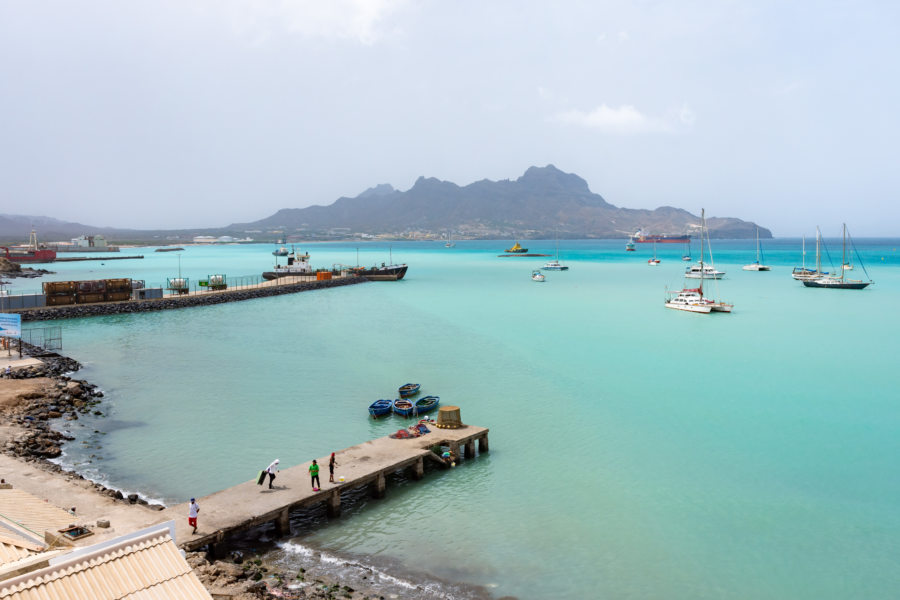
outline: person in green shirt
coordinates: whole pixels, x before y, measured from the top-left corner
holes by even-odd
[[[309,468],[309,472],[311,476],[311,480],[312,486],[313,491],[317,491],[321,485],[319,481],[319,467],[315,458]]]

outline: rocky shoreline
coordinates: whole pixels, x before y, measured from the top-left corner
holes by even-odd
[[[44,269],[36,269],[28,267],[23,267],[18,263],[9,260],[4,257],[0,257],[0,283],[9,283],[2,281],[2,277],[15,278],[38,278],[44,275],[55,273]]]
[[[2,449],[4,454],[61,478],[83,480],[97,494],[122,504],[139,504],[154,510],[163,510],[164,506],[147,502],[136,493],[128,494],[88,480],[76,472],[67,470],[50,461],[62,455],[62,445],[75,439],[54,429],[51,424],[57,420],[72,421],[89,413],[101,416],[104,393],[95,385],[71,375],[82,367],[76,360],[23,343],[24,352],[41,360],[42,364],[19,368],[8,375],[0,373],[0,386],[11,380],[34,380],[43,382],[39,388],[21,395],[19,403],[2,409],[2,425],[11,430]],[[210,561],[204,552],[187,553],[187,560],[201,581],[214,597],[236,600],[285,599],[315,599],[384,600],[373,580],[371,588],[355,580],[353,587],[311,564],[293,571],[289,572],[282,567],[265,561],[258,555],[245,559],[241,551],[232,551],[228,560]],[[403,598],[417,598],[418,593],[403,594]],[[389,598],[399,596],[390,593]]]

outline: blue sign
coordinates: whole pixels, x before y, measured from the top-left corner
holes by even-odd
[[[19,338],[21,335],[21,315],[17,314],[10,314],[0,313],[0,337],[8,337]]]

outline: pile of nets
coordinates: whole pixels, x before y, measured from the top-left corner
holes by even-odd
[[[430,433],[430,429],[426,425],[434,422],[428,419],[421,419],[417,424],[413,425],[389,435],[390,438],[397,439],[404,439],[418,437]]]

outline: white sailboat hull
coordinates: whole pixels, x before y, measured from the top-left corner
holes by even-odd
[[[712,309],[707,305],[701,305],[671,302],[666,302],[665,305],[668,308],[690,312],[706,314],[710,313]]]
[[[772,269],[768,266],[755,263],[743,266],[742,269],[746,271],[769,271]]]

